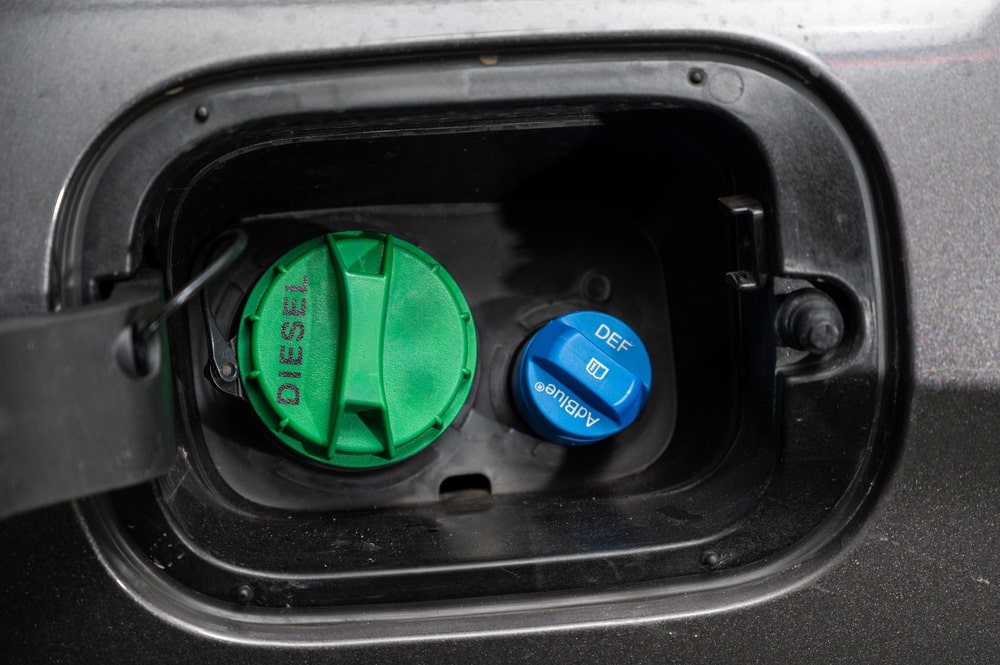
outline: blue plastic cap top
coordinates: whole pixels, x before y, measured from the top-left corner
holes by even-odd
[[[549,322],[531,338],[524,350],[513,377],[515,402],[523,418],[538,435],[552,442],[570,446],[585,445],[613,436],[632,423],[645,405],[650,391],[652,368],[647,351],[636,333],[622,321],[610,315],[594,311],[580,311],[559,317]]]

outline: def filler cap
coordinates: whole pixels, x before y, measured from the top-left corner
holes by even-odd
[[[515,402],[523,418],[538,435],[552,442],[570,446],[586,445],[615,435],[633,422],[647,401],[650,389],[652,369],[648,353],[635,331],[614,316],[595,311],[581,311],[559,317],[549,322],[530,339],[517,364],[513,378]]]
[[[402,460],[427,447],[454,421],[470,392],[476,360],[476,337],[469,307],[457,285],[441,265],[417,247],[389,235],[365,232],[338,232],[306,242],[282,256],[257,282],[245,305],[237,342],[241,376],[246,397],[266,427],[286,446],[318,462],[332,466],[359,469],[374,468]]]

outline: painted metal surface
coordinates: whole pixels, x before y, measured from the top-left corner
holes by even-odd
[[[282,3],[118,2],[11,2],[0,9],[0,119],[0,238],[0,313],[42,312],[57,302],[55,287],[65,288],[53,266],[56,236],[52,223],[66,182],[91,143],[122,112],[150,95],[173,94],[194,75],[272,59],[315,60],[353,53],[388,54],[431,45],[477,46],[488,54],[495,43],[581,43],[588,39],[669,40],[697,34],[772,44],[813,62],[818,76],[833,76],[869,120],[895,180],[905,252],[900,258],[909,279],[914,356],[913,391],[905,450],[872,528],[845,542],[839,563],[817,578],[803,579],[797,591],[752,605],[691,617],[581,616],[579,623],[508,632],[502,619],[493,631],[428,638],[418,644],[386,643],[287,651],[211,640],[170,627],[120,593],[92,552],[69,506],[21,516],[0,526],[2,633],[11,662],[79,662],[83,653],[96,662],[132,662],[142,652],[149,662],[287,662],[490,661],[730,662],[735,658],[752,662],[990,662],[1000,645],[995,616],[1000,591],[999,462],[993,425],[1000,416],[1000,299],[1000,243],[995,238],[1000,206],[1000,84],[1000,3],[980,1],[945,7],[929,2],[583,2],[514,1]]]

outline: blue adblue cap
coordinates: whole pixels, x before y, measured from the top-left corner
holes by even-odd
[[[549,322],[529,340],[516,367],[513,378],[515,402],[522,417],[539,436],[555,443],[571,446],[586,445],[615,435],[633,422],[647,401],[651,383],[651,365],[647,351],[635,331],[615,317],[597,311],[579,311],[559,317]]]

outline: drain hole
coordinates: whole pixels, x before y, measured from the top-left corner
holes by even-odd
[[[491,495],[491,482],[484,474],[468,474],[448,477],[441,484],[439,488],[439,497],[443,500],[478,498]]]

